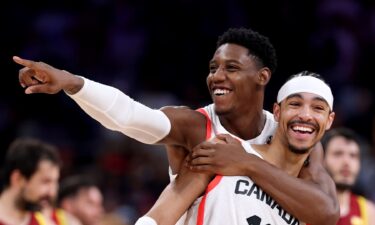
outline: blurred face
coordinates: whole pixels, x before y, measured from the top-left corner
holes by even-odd
[[[224,44],[217,49],[209,65],[210,72],[207,78],[207,83],[209,91],[215,105],[216,114],[220,115],[224,114],[244,106],[250,107],[248,103],[253,99],[256,98],[255,92],[259,90],[258,76],[260,70],[257,65],[254,57],[250,55],[248,49],[239,45],[233,44]]]
[[[83,225],[92,225],[98,222],[102,217],[104,212],[103,205],[103,198],[101,193],[99,189],[95,187],[88,187],[90,188],[85,188],[79,191],[77,195],[71,199],[71,213],[77,217],[81,221]]]
[[[325,165],[328,171],[331,175],[337,186],[338,190],[346,190],[351,188],[354,184],[357,176],[360,170],[360,148],[358,144],[353,140],[349,140],[341,136],[337,136],[332,138],[325,149],[326,153],[325,158]]]
[[[301,92],[303,93],[294,94],[290,95],[279,104],[274,104],[274,115],[279,124],[277,132],[281,138],[282,143],[289,147],[292,152],[299,154],[305,154],[321,139],[326,129],[329,129],[334,119],[334,113],[330,113],[330,109],[326,101],[316,94]]]
[[[51,206],[57,194],[58,183],[59,175],[59,167],[51,162],[52,161],[44,160],[40,162],[36,171],[30,178],[31,179],[25,181],[20,189],[20,193],[18,199],[18,204],[22,209],[31,210],[40,210],[41,208]]]

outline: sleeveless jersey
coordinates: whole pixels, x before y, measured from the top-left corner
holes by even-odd
[[[352,193],[351,192],[350,199],[350,208],[348,214],[340,218],[337,224],[338,225],[367,225],[369,224],[367,211],[366,206],[366,200],[363,196],[359,196]]]
[[[242,176],[216,176],[210,183],[207,188],[204,196],[196,200],[187,212],[185,225],[208,225],[212,224],[219,225],[225,225],[229,224],[236,225],[295,225],[304,224],[284,210],[281,206],[259,187],[248,177]],[[264,111],[266,118],[266,123],[260,135],[252,140],[241,140],[242,145],[248,153],[262,157],[252,148],[250,144],[265,144],[273,134],[277,126],[271,113]],[[210,129],[210,136],[223,133],[230,134],[221,124],[219,119],[214,110],[213,105],[209,105],[200,111],[206,115],[210,121],[210,125],[207,126],[208,131]]]

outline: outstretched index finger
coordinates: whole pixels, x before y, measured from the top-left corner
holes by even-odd
[[[31,60],[23,59],[17,56],[13,56],[13,60],[17,63],[26,67],[33,69],[38,69],[36,68],[37,63],[36,62]]]

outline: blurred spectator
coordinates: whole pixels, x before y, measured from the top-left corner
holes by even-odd
[[[57,149],[53,146],[40,140],[28,138],[20,138],[12,142],[7,153],[2,171],[3,185],[0,197],[0,224],[54,224],[49,218],[44,217],[41,211],[43,208],[51,206],[56,195],[60,169],[60,160]]]
[[[59,190],[58,199],[58,206],[63,209],[70,213],[74,216],[81,221],[82,225],[92,225],[99,224],[99,222],[102,218],[105,212],[103,205],[103,198],[102,193],[98,186],[92,178],[82,175],[75,175],[64,178],[61,182]]]
[[[359,173],[361,165],[360,154],[361,148],[359,137],[352,130],[345,128],[336,128],[327,132],[322,140],[322,144],[325,152],[324,162],[327,169],[331,175],[336,185],[338,198],[340,206],[340,218],[337,224],[339,225],[356,224],[366,224],[371,225],[375,224],[375,206],[371,201],[360,195],[354,194],[353,189],[354,185]]]

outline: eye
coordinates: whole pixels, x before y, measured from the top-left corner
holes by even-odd
[[[238,66],[232,65],[227,65],[226,70],[229,72],[235,72],[239,70]]]
[[[314,109],[320,111],[324,111],[325,109],[325,107],[323,106],[314,106]]]
[[[313,109],[317,111],[327,111],[329,110],[327,105],[326,105],[323,103],[318,102],[318,103],[312,105]]]
[[[215,73],[217,70],[217,66],[212,64],[213,65],[209,65],[209,72],[211,73]]]
[[[288,105],[293,106],[300,106],[301,105],[300,102],[296,101],[290,101],[288,104]]]

